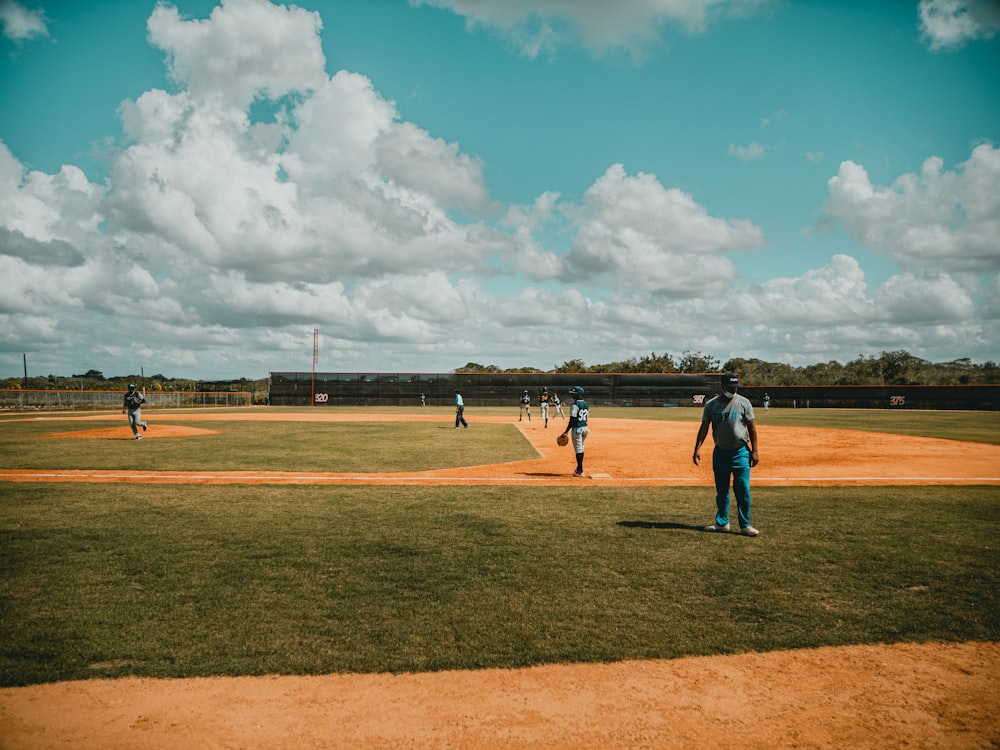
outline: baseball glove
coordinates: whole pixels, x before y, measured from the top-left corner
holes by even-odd
[[[560,434],[557,439],[557,444],[560,446],[564,446],[568,444],[569,440],[568,436],[565,434]]]

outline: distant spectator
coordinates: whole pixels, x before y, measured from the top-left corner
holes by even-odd
[[[467,429],[469,426],[464,417],[464,401],[459,390],[455,390],[455,404],[456,410],[455,429],[459,429],[460,425]]]

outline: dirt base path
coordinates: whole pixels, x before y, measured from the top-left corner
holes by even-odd
[[[957,441],[841,430],[759,425],[761,463],[753,474],[754,485],[821,485],[1000,484],[1000,445],[974,444]],[[214,472],[70,471],[0,470],[0,480],[27,481],[199,483],[340,484],[378,483],[407,484],[579,484],[572,474],[576,464],[571,447],[558,447],[554,441],[566,422],[551,419],[548,430],[539,421],[514,423],[540,455],[527,461],[402,473],[270,472]],[[701,466],[694,466],[691,458],[697,424],[649,420],[611,419],[597,421],[587,444],[586,458],[587,480],[604,484],[712,486],[711,439],[703,446]],[[146,440],[193,438],[214,433],[188,423],[202,421],[398,421],[398,417],[385,414],[325,412],[307,415],[257,412],[232,414],[185,415],[181,425],[146,416],[151,428],[142,434]],[[133,439],[127,426],[71,431],[57,428],[54,419],[52,438],[107,439]],[[462,439],[462,430],[454,431],[449,420],[438,415],[407,415],[406,420],[441,422],[444,439]],[[484,416],[471,424],[494,423],[511,423],[508,417]],[[109,417],[71,418],[76,422]]]
[[[71,747],[84,750],[207,748],[546,748],[899,748],[1000,748],[1000,643],[964,643],[849,647],[673,660],[397,675],[336,675],[313,677],[94,680],[0,690],[0,749]],[[541,457],[530,461],[407,474],[366,474],[242,472],[0,472],[0,481],[283,483],[580,483],[635,485],[711,485],[710,443],[699,468],[690,462],[695,429],[690,423],[608,419],[596,424],[587,451],[588,478],[572,479],[572,452],[553,443],[562,425],[518,424]],[[754,473],[754,484],[1000,484],[1000,446],[844,431],[759,425],[762,463]],[[194,438],[210,432],[186,424],[199,418],[185,415],[183,425],[158,422],[150,412],[147,439]],[[52,433],[53,438],[130,439],[127,427]],[[310,419],[372,421],[381,415],[309,414]],[[302,415],[240,415],[240,419],[302,419]],[[495,416],[480,421],[509,422]],[[200,418],[220,421],[218,413]]]

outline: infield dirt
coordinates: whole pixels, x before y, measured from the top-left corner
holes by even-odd
[[[659,661],[414,674],[161,680],[126,678],[0,689],[0,748],[102,748],[512,748],[1000,748],[1000,643],[865,646]],[[710,444],[699,468],[690,460],[696,427],[686,423],[633,420],[597,421],[587,448],[588,478],[573,479],[571,450],[555,446],[556,429],[529,422],[518,425],[541,455],[532,461],[393,475],[222,472],[192,477],[181,472],[149,473],[0,471],[0,481],[84,481],[328,483],[573,483],[706,485],[706,514],[711,508]],[[761,425],[761,463],[754,473],[754,484],[1000,484],[1000,446],[868,433]],[[147,439],[196,438],[206,430],[170,422],[168,415],[149,413]],[[132,439],[127,427],[52,433],[86,439]],[[312,418],[370,421],[384,416],[336,414]],[[239,418],[294,418],[262,414]]]
[[[756,485],[801,485],[1000,484],[1000,446],[870,432],[767,425],[758,420],[761,462],[752,476]],[[558,447],[555,442],[563,423],[551,419],[548,430],[539,421],[514,423],[540,455],[528,461],[401,473],[367,474],[358,473],[198,472],[195,479],[185,472],[18,471],[0,470],[0,477],[26,481],[136,481],[183,483],[187,481],[294,483],[410,483],[573,484],[582,481],[571,476],[575,465],[571,447]],[[692,451],[697,425],[687,422],[628,419],[609,419],[596,422],[586,449],[587,480],[605,484],[646,485],[711,485],[711,440],[704,446],[701,466],[693,466]],[[232,421],[319,421],[323,422],[426,421],[439,423],[449,438],[460,439],[463,431],[455,431],[447,415],[408,415],[403,418],[385,414],[326,412],[303,414],[261,412],[240,412],[227,417]],[[166,412],[161,423],[148,414],[149,430],[142,435],[146,439],[196,438],[213,432],[190,425],[199,421],[226,421],[226,414],[185,414],[182,424],[171,424]],[[128,426],[54,431],[51,438],[106,439],[132,439]],[[506,416],[482,416],[478,423],[511,423]],[[74,419],[76,425],[91,419],[108,420],[106,416]]]

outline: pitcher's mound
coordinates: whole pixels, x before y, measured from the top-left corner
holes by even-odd
[[[216,430],[209,430],[179,425],[159,424],[154,424],[141,434],[143,439],[194,437],[220,433]],[[127,426],[119,427],[48,434],[46,438],[113,439],[135,439]]]

